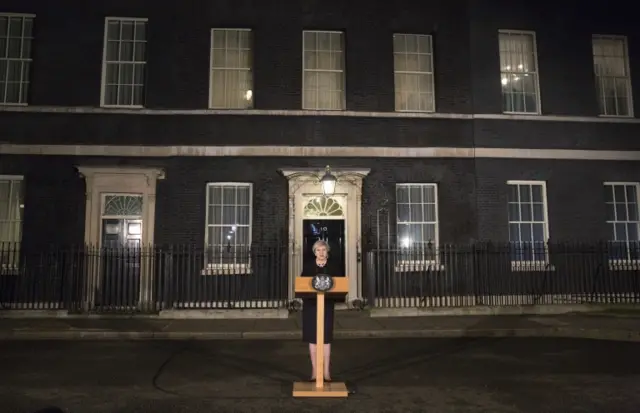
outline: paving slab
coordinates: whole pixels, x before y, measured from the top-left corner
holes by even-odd
[[[333,378],[346,381],[352,393],[348,399],[332,400],[292,399],[291,394],[292,381],[306,378],[309,373],[308,350],[302,342],[288,340],[166,341],[0,341],[0,361],[3,373],[0,377],[0,397],[3,413],[23,412],[30,413],[47,406],[56,406],[69,412],[98,413],[144,413],[257,412],[299,413],[346,412],[529,413],[562,412],[600,413],[636,413],[640,404],[640,364],[637,360],[640,344],[557,338],[464,338],[460,339],[420,339],[336,340],[332,352]]]

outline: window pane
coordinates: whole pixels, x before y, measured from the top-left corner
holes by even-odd
[[[222,220],[223,207],[220,205],[210,205],[209,208],[209,217],[208,215],[209,224],[214,225],[222,225],[223,221]]]
[[[238,206],[237,211],[237,215],[236,217],[238,226],[239,225],[249,225],[250,221],[250,206],[246,205],[248,206]]]
[[[415,205],[411,205],[410,214],[410,220],[413,222],[423,222],[424,220],[423,214],[422,205],[417,204],[419,205],[413,204]]]
[[[398,222],[409,222],[411,217],[410,206],[411,205],[405,204],[398,204],[397,207],[397,216]]]
[[[233,203],[226,203],[222,208],[222,224],[232,226],[237,224],[236,214],[236,210],[237,206]]]

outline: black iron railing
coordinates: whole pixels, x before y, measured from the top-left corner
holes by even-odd
[[[366,256],[366,277],[369,305],[383,307],[413,307],[418,306],[449,307],[483,305],[518,305],[584,303],[640,303],[640,250],[637,243],[603,243],[475,243],[471,245],[426,245],[422,248],[379,249],[368,252]]]
[[[64,309],[72,311],[95,311],[156,312],[168,309],[269,308],[286,307],[288,299],[287,247],[283,246],[232,248],[198,248],[187,246],[155,246],[136,248],[106,248],[87,246],[76,248],[62,248],[31,252],[8,244],[0,246],[0,309]]]
[[[140,248],[106,248],[89,246],[30,250],[11,244],[1,244],[0,249],[0,309],[62,309],[74,312],[139,312],[152,313],[172,309],[213,309],[286,308],[290,305],[289,257],[291,252],[286,245],[267,246],[198,248],[190,246],[152,246]],[[376,249],[365,253],[362,282],[367,305],[382,307],[452,307],[486,305],[518,305],[584,303],[640,303],[640,263],[637,245],[604,243],[547,243],[543,244],[476,243],[467,245],[426,245],[421,248]]]

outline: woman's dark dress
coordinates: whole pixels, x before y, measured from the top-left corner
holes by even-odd
[[[316,327],[317,305],[317,297],[303,299],[302,318],[302,324],[303,342],[316,344]],[[318,274],[327,274],[336,277],[344,276],[344,272],[338,263],[329,259],[324,267],[318,267],[314,259],[309,262],[304,264],[304,268],[301,276],[312,277]],[[324,338],[324,344],[330,344],[333,340],[334,312],[336,299],[325,297]]]

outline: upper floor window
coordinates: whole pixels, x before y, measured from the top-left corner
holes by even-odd
[[[206,190],[206,203],[207,207],[205,241],[206,253],[206,268],[215,268],[243,272],[247,271],[250,264],[250,256],[252,221],[252,183],[208,183]]]
[[[394,34],[394,70],[395,92],[395,111],[426,112],[435,112],[432,35]]]
[[[504,113],[540,114],[539,82],[535,34],[531,32],[511,31],[499,31],[499,46],[502,93],[502,108]]]
[[[246,109],[253,107],[253,81],[252,72],[251,33],[250,29],[212,29],[211,34],[211,69],[210,92],[210,108],[233,109]]]
[[[633,116],[631,83],[627,42],[625,37],[615,36],[593,36],[592,40],[594,67],[596,86],[600,115],[611,116]]]
[[[345,106],[344,36],[343,32],[317,31],[303,31],[303,109],[316,110],[343,110]]]
[[[101,105],[107,107],[124,107],[139,108],[144,106],[144,94],[146,59],[147,18],[129,18],[107,17],[105,21],[105,29],[103,59],[101,94]]]
[[[604,186],[607,215],[606,221],[610,229],[611,250],[610,258],[620,260],[636,260],[640,259],[640,229],[639,192],[640,184],[636,183],[605,183]]]
[[[537,181],[509,181],[508,204],[509,239],[511,244],[511,261],[517,263],[534,263],[543,265],[548,261],[546,244],[548,240],[548,222],[546,188],[545,182]]]
[[[9,105],[26,105],[28,101],[28,96],[30,73],[32,58],[31,52],[33,36],[34,15],[18,14],[0,14],[0,104]]]

